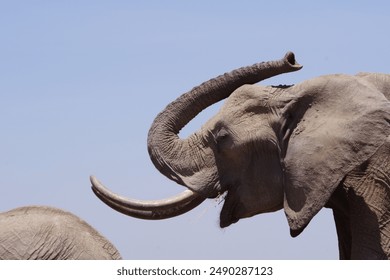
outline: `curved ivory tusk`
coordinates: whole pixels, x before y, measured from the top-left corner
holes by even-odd
[[[204,198],[199,197],[179,207],[169,209],[151,210],[141,210],[128,208],[122,205],[116,203],[108,199],[100,194],[96,189],[92,188],[97,197],[103,201],[107,205],[113,209],[126,215],[141,219],[155,220],[171,218],[185,213],[191,210],[197,206],[204,201]]]
[[[157,200],[137,200],[125,198],[110,191],[93,176],[91,176],[92,189],[96,196],[106,204],[115,210],[127,215],[143,219],[164,219],[180,215],[193,209],[206,199],[189,190],[183,192],[176,196],[167,199]]]

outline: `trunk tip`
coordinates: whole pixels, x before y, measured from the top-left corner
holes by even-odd
[[[303,66],[298,63],[295,58],[295,54],[291,51],[289,51],[285,54],[284,59],[291,67],[298,69],[297,70],[302,68]]]

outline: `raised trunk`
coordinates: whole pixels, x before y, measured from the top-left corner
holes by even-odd
[[[180,184],[186,186],[190,189],[174,197],[162,200],[153,201],[143,201],[121,197],[105,188],[95,177],[91,176],[92,190],[106,204],[116,210],[127,215],[144,219],[163,219],[179,215],[188,211],[200,204],[206,197],[215,197],[219,191],[219,180],[213,157],[204,135],[194,134],[184,140],[179,139],[178,134],[183,127],[205,108],[227,97],[236,89],[245,84],[252,84],[279,74],[298,70],[302,68],[295,60],[294,53],[288,52],[283,59],[277,61],[260,63],[238,69],[206,82],[186,93],[170,104],[156,117],[150,129],[148,137],[148,150],[152,161],[161,173]]]
[[[213,197],[217,195],[218,189],[215,182],[202,183],[199,178],[194,179],[205,166],[206,164],[202,151],[205,145],[205,139],[197,134],[193,134],[187,139],[179,139],[178,132],[198,114],[203,110],[215,103],[228,97],[236,89],[245,84],[253,84],[265,79],[284,73],[298,70],[303,67],[295,62],[295,57],[292,52],[288,52],[283,59],[275,61],[259,63],[251,66],[243,67],[210,80],[194,88],[171,103],[156,117],[149,131],[148,140],[148,150],[152,161],[158,170],[163,174],[172,180],[191,189],[205,197]],[[206,179],[212,181],[216,176],[212,174],[208,174]]]

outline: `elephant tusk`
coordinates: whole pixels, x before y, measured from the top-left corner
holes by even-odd
[[[126,215],[142,219],[151,219],[149,220],[165,219],[177,216],[190,211],[204,201],[206,199],[189,190],[187,190],[173,197],[160,200],[138,200],[125,198],[110,191],[93,176],[91,176],[92,189],[96,196],[106,204],[112,208]]]

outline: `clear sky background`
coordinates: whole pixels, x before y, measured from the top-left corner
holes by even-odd
[[[238,67],[283,57],[286,51],[294,51],[297,59],[304,67],[301,71],[280,76],[262,82],[262,84],[292,84],[323,74],[338,73],[354,74],[360,71],[389,72],[390,44],[389,27],[390,1],[383,1],[168,1],[0,1],[0,210],[5,211],[22,205],[51,205],[73,212],[88,222],[114,243],[125,259],[338,259],[337,239],[332,215],[329,209],[322,209],[298,238],[291,238],[283,211],[242,220],[223,230],[218,227],[220,206],[214,199],[207,201],[193,211],[175,218],[159,221],[138,220],[115,212],[97,199],[90,189],[89,175],[93,174],[114,191],[123,195],[141,199],[156,199],[175,194],[184,189],[160,175],[151,163],[146,148],[147,132],[155,116],[170,102],[184,92],[208,79]],[[180,134],[184,137],[194,131],[219,109],[218,103],[200,115]]]

